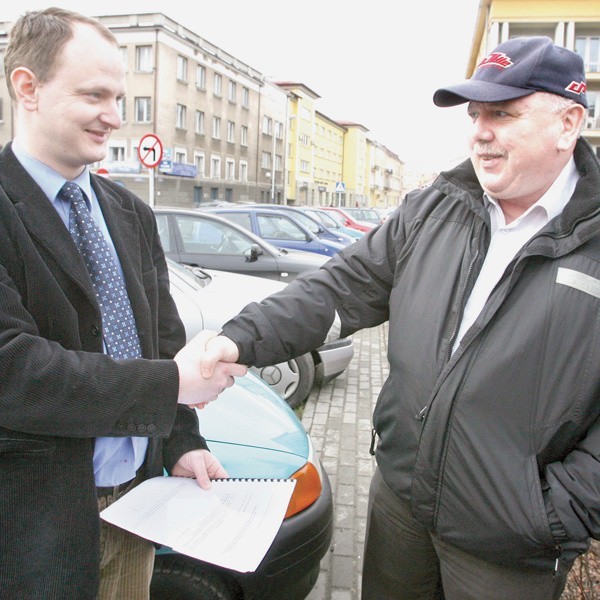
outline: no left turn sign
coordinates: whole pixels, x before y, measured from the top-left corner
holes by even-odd
[[[161,140],[154,134],[146,134],[141,139],[138,148],[138,156],[141,163],[148,168],[154,168],[161,162],[163,154],[163,146]]]

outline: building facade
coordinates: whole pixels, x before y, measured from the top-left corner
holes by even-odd
[[[112,31],[120,44],[125,67],[127,95],[121,104],[122,127],[111,136],[106,160],[93,166],[152,204],[190,207],[225,201],[236,202],[251,201],[317,205],[365,206],[372,204],[386,206],[399,201],[400,193],[387,193],[401,185],[402,163],[393,153],[385,150],[386,160],[381,162],[381,145],[367,138],[368,130],[360,124],[338,122],[317,110],[318,94],[303,83],[271,82],[256,70],[162,13],[103,15],[96,18]],[[0,147],[15,136],[13,112],[6,85],[0,85]],[[150,135],[158,139],[163,150],[160,162],[153,169],[144,166],[145,150],[139,146]],[[10,23],[0,23],[0,54],[6,47]],[[373,174],[379,172],[395,175],[375,184]]]

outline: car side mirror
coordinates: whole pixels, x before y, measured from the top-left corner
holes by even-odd
[[[245,254],[246,254],[246,262],[253,262],[257,260],[258,258],[263,252],[261,248],[258,244],[252,244],[249,249]]]

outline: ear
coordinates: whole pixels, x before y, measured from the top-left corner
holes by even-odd
[[[585,108],[579,104],[574,104],[565,109],[561,117],[561,134],[558,140],[557,146],[559,150],[568,150],[574,145],[581,132],[586,114]]]
[[[31,111],[36,110],[38,102],[38,81],[34,73],[26,67],[18,67],[11,73],[10,78],[16,98],[19,104],[23,106],[26,110]]]

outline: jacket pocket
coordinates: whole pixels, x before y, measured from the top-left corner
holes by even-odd
[[[34,458],[41,459],[45,457],[50,458],[54,450],[54,446],[47,442],[41,440],[29,439],[20,439],[0,437],[0,458],[9,458],[11,459],[20,457],[27,458]]]

